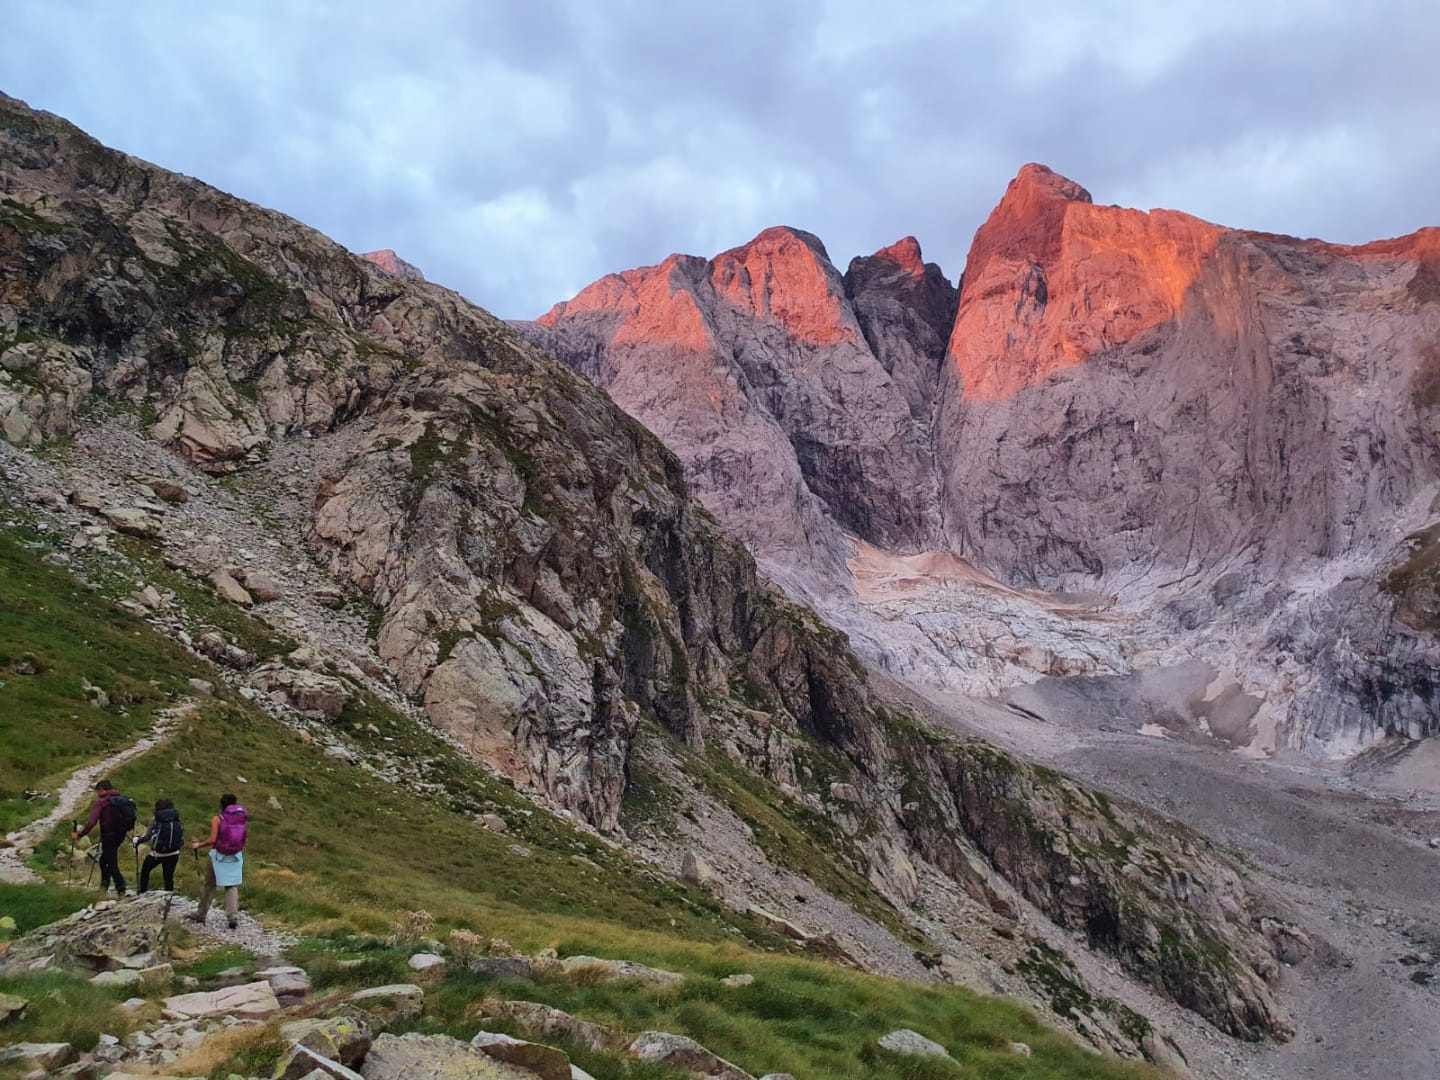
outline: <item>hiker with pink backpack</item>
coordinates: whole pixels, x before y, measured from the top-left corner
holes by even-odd
[[[213,818],[209,839],[191,844],[194,852],[209,848],[209,858],[204,887],[197,911],[189,917],[191,921],[204,923],[217,886],[226,890],[225,906],[229,928],[233,930],[238,926],[238,895],[243,873],[243,852],[246,841],[248,813],[233,794],[221,795],[219,814]]]

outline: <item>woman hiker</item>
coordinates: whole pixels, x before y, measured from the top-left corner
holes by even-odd
[[[150,847],[140,871],[139,892],[146,893],[152,871],[158,866],[162,871],[165,892],[173,892],[175,869],[183,848],[184,832],[180,818],[170,799],[162,797],[156,801],[154,817],[146,832],[132,841],[135,848],[148,843]]]
[[[243,863],[243,851],[246,841],[248,813],[233,794],[221,795],[219,814],[213,818],[209,839],[192,843],[192,850],[198,853],[203,848],[210,849],[205,884],[197,911],[188,917],[191,921],[204,923],[217,886],[226,889],[225,904],[229,928],[233,930],[238,926],[238,890],[242,881]]]

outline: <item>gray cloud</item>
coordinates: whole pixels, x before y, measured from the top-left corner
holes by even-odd
[[[1431,0],[1268,2],[1264,0],[1093,0],[1088,5],[854,1],[672,5],[657,0],[381,3],[194,5],[187,12],[157,3],[12,0],[2,16],[8,65],[1,89],[69,118],[107,143],[302,219],[355,250],[392,246],[436,279],[507,317],[533,316],[605,272],[657,261],[674,250],[710,255],[774,224],[793,224],[821,235],[838,264],[912,232],[952,276],[960,272],[971,237],[1019,165],[1039,159],[1090,188],[1098,201],[1182,209],[1225,224],[1356,242],[1438,223],[1434,177],[1440,174],[1440,66],[1433,62],[1440,10]]]

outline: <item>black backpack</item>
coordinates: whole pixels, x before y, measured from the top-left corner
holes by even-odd
[[[117,793],[106,800],[104,812],[111,827],[108,831],[112,834],[122,834],[133,830],[138,817],[135,803],[127,796]]]
[[[154,833],[150,845],[152,853],[163,855],[177,853],[183,848],[184,830],[182,822],[176,816],[163,820],[157,820],[154,827]]]

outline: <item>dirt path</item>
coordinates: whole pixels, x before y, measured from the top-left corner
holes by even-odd
[[[189,715],[196,707],[193,701],[186,700],[157,714],[156,722],[148,733],[134,744],[98,762],[78,769],[59,791],[57,804],[49,813],[7,835],[10,846],[0,850],[0,882],[15,884],[39,883],[41,879],[26,863],[36,846],[64,821],[73,820],[92,797],[96,780],[157,746],[167,738],[177,721]]]

